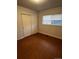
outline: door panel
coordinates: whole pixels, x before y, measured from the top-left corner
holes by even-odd
[[[32,27],[32,21],[31,23],[32,20],[31,15],[26,14],[22,14],[22,18],[24,31],[24,36],[26,36],[31,35]]]

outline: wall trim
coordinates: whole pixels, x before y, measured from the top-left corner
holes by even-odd
[[[60,39],[61,39],[63,38],[55,35],[52,35],[47,33],[41,32],[36,32],[39,33],[43,34],[53,37]],[[36,33],[26,36],[23,36],[19,38],[16,39],[19,40],[20,40],[26,37],[36,34]]]
[[[19,40],[20,40],[26,37],[28,37],[37,33],[39,32],[37,32],[32,34],[26,36],[26,35],[23,36],[19,38],[16,39]]]
[[[53,35],[46,33],[42,32],[38,32],[40,33],[53,37],[60,39],[61,39],[63,38],[55,35]]]
[[[19,40],[20,40],[24,38],[26,36],[22,36],[19,38],[16,39]]]

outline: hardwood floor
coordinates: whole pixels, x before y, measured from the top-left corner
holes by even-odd
[[[62,41],[63,40],[59,39],[45,35],[38,33],[30,36],[17,41],[17,59],[49,59],[62,58]]]

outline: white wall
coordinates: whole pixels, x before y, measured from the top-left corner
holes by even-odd
[[[17,12],[17,34],[18,40],[22,38],[24,38],[24,33],[23,26],[22,22],[21,13],[26,14],[31,14],[33,19],[32,20],[32,34],[39,32],[45,34],[55,37],[60,38],[61,40],[62,36],[62,26],[46,25],[43,25],[42,22],[42,17],[43,15],[56,14],[61,14],[62,10],[62,8],[61,7],[49,9],[48,10],[40,11],[38,14],[36,11],[30,10],[30,9],[19,6],[18,5]]]
[[[37,12],[34,11],[27,8],[26,8],[19,6],[17,8],[17,38],[18,40],[24,38],[24,33],[22,20],[21,16],[22,18],[21,14],[31,14],[32,16],[32,34],[37,33]]]
[[[38,20],[39,24],[39,32],[45,34],[58,38],[60,38],[61,40],[62,36],[62,26],[49,25],[43,25],[42,22],[42,16],[45,15],[57,14],[61,14],[62,12],[62,8],[60,7],[56,8],[54,8],[42,11],[39,12],[39,22]]]

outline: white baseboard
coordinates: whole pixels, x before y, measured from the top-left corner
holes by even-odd
[[[22,37],[16,39],[19,40],[20,40],[24,38],[26,36],[22,36]]]
[[[53,35],[46,33],[42,32],[38,32],[46,35],[47,35],[60,39],[61,39],[63,38],[55,35]]]
[[[19,40],[20,40],[24,38],[37,33],[38,32],[28,35],[25,35],[19,38],[16,39]]]
[[[63,38],[55,35],[53,35],[46,33],[42,32],[38,32],[36,33],[41,33],[47,35],[54,37],[61,39]],[[31,36],[29,35],[27,36],[23,36],[17,39],[17,40],[21,40],[22,39],[25,37]],[[36,34],[35,32],[34,34]],[[33,35],[32,33],[31,35]]]

